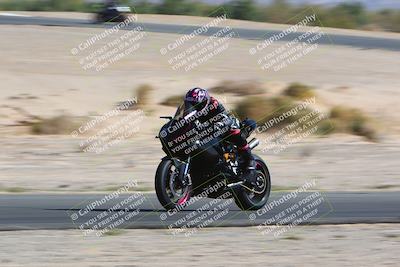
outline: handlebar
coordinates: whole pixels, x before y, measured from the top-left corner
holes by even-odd
[[[174,118],[171,116],[160,116],[159,118],[163,119],[167,119],[171,120]]]

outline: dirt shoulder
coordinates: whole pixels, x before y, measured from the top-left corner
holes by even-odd
[[[99,154],[92,152],[83,152],[79,146],[80,140],[69,137],[55,136],[46,136],[36,137],[26,136],[1,138],[0,142],[3,152],[0,156],[0,164],[3,168],[0,172],[0,190],[4,192],[34,192],[47,191],[62,192],[105,191],[114,189],[124,185],[129,180],[136,180],[139,184],[139,188],[145,191],[154,191],[154,175],[163,153],[154,132],[153,134],[139,136],[133,139],[124,141]],[[400,169],[398,162],[400,155],[400,146],[397,140],[388,140],[381,143],[372,143],[364,141],[360,137],[344,136],[338,136],[334,138],[311,138],[289,147],[280,153],[262,152],[262,145],[254,151],[267,162],[271,173],[273,190],[292,190],[315,178],[317,183],[313,190],[328,191],[373,191],[377,190],[394,191],[400,191],[400,183],[398,176]],[[153,125],[153,129],[158,128]]]
[[[274,266],[322,266],[332,267],[340,265],[345,266],[397,266],[400,259],[398,252],[400,248],[400,232],[398,224],[378,224],[370,225],[312,226],[297,227],[288,233],[277,238],[266,235],[261,235],[256,228],[223,228],[205,229],[189,237],[174,237],[165,230],[125,230],[121,232],[116,232],[114,236],[84,238],[81,232],[76,230],[66,231],[30,231],[0,232],[0,264],[5,267],[28,266],[77,266],[77,261],[81,267],[92,266],[176,266],[177,262],[185,261],[185,266],[198,266],[204,264],[211,266],[242,266],[246,265],[261,266],[273,263]]]

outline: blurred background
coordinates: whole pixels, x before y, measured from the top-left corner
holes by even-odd
[[[197,1],[181,0],[149,1],[121,0],[116,2],[119,4],[129,6],[135,9],[137,13],[146,14],[186,15],[197,16],[208,16],[216,9],[222,6],[232,19],[248,20],[253,21],[279,23],[286,23],[293,17],[307,8],[312,7],[317,11],[320,22],[327,27],[354,29],[375,30],[383,30],[399,32],[400,18],[400,2],[393,0],[380,1],[364,0],[347,0],[349,1],[331,0],[264,0],[258,1],[248,0],[226,1]],[[0,10],[39,11],[96,12],[106,1],[98,0],[0,0]]]
[[[153,175],[162,153],[160,145],[154,138],[164,121],[157,117],[164,115],[173,115],[188,88],[199,86],[207,88],[237,116],[254,118],[260,125],[290,109],[309,98],[315,98],[311,108],[318,108],[326,117],[318,123],[318,131],[289,145],[279,153],[266,149],[273,133],[286,124],[301,119],[300,113],[278,126],[259,133],[264,142],[257,152],[270,163],[275,189],[290,189],[302,184],[306,178],[318,177],[320,190],[395,190],[399,188],[397,159],[400,153],[398,148],[399,120],[398,91],[399,85],[399,31],[400,12],[395,1],[333,1],[274,1],[260,2],[245,0],[216,3],[196,1],[118,1],[40,0],[2,1],[0,3],[1,55],[0,77],[2,81],[0,116],[1,143],[5,151],[1,157],[0,189],[7,192],[76,191],[102,191],[114,188],[130,177],[139,180],[144,190],[153,191]],[[223,14],[228,17],[216,27],[230,27],[235,36],[227,41],[227,47],[194,68],[174,68],[170,61],[187,48],[208,39],[207,33],[196,36],[182,46],[166,55],[160,54],[160,49],[170,46],[184,34],[188,34],[197,27],[212,22],[214,17]],[[316,27],[322,37],[315,41],[316,48],[282,69],[261,69],[258,59],[273,52]],[[145,119],[136,125],[135,133],[102,153],[84,152],[96,141],[92,138],[103,128],[138,110],[144,110]],[[123,36],[139,25],[144,29],[136,50],[100,69],[86,67],[89,59],[100,48]],[[116,24],[99,21],[99,14],[110,8],[123,8],[116,16],[136,16],[133,25],[96,41],[77,55],[70,52],[95,36],[100,35]],[[117,116],[109,118],[89,131],[76,136],[70,135],[83,125],[102,116],[128,99],[134,99],[137,103]],[[255,56],[248,52],[263,41],[314,14],[315,18],[290,35],[273,43]],[[117,138],[108,136],[108,143]]]
[[[262,141],[255,151],[267,162],[271,172],[273,193],[292,190],[312,179],[317,181],[315,190],[322,192],[383,192],[393,197],[400,188],[398,160],[400,156],[400,78],[400,1],[278,0],[191,1],[187,0],[133,1],[32,0],[0,0],[0,159],[0,190],[2,195],[99,193],[110,192],[132,180],[138,181],[137,191],[153,192],[154,175],[163,153],[159,141],[155,138],[165,121],[158,116],[173,116],[186,91],[194,87],[205,87],[234,114],[242,119],[248,117],[255,119],[261,127],[271,120],[307,102],[307,108],[273,127],[261,128],[254,134]],[[182,261],[188,255],[197,260],[200,256],[211,255],[211,262],[224,266],[222,256],[238,266],[247,265],[249,253],[254,264],[265,265],[264,255],[277,264],[328,265],[337,266],[337,260],[351,260],[352,264],[379,266],[386,264],[396,266],[399,234],[397,225],[352,225],[303,227],[276,242],[272,236],[265,237],[249,228],[219,228],[206,231],[178,246],[167,232],[159,230],[132,230],[122,235],[120,231],[111,232],[117,237],[92,240],[90,248],[78,231],[40,231],[2,233],[1,266],[53,266],[63,260],[72,266],[92,266],[95,261],[111,267],[117,254],[120,263],[142,266],[167,263],[159,260],[161,255],[172,262]],[[323,116],[312,123],[316,130],[297,139],[287,133],[282,138],[278,136],[282,129],[295,122],[308,129],[310,120],[302,119],[305,114],[314,111]],[[207,31],[187,37],[203,25],[211,26]],[[284,143],[279,149],[270,149],[270,145]],[[19,257],[15,257],[14,247],[20,248]],[[225,30],[221,38],[212,36]],[[210,243],[214,246],[197,246]],[[248,256],[242,258],[238,251]]]

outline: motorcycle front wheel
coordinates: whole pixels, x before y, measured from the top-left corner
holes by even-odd
[[[175,166],[172,160],[167,158],[162,160],[159,165],[156,172],[155,179],[155,188],[157,197],[160,203],[166,210],[170,210],[175,208],[179,205],[183,205],[186,203],[190,196],[191,189],[189,185],[183,185],[179,178],[178,179],[179,170],[177,166]]]

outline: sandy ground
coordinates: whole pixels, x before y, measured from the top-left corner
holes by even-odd
[[[74,138],[52,137],[28,137],[2,138],[0,142],[3,152],[0,156],[1,167],[0,178],[0,191],[11,191],[15,188],[28,191],[57,191],[61,192],[86,191],[103,191],[122,186],[129,180],[135,180],[139,182],[139,189],[148,191],[154,189],[154,176],[158,164],[164,155],[158,142],[153,136],[145,136],[120,143],[100,154],[92,152],[82,152],[79,146],[79,141]],[[400,190],[400,183],[398,177],[400,170],[398,162],[400,155],[399,142],[395,140],[388,140],[382,143],[374,144],[364,141],[357,137],[343,137],[334,138],[309,139],[293,146],[278,154],[268,152],[256,151],[267,162],[271,173],[273,190],[294,189],[313,179],[317,180],[314,190],[349,191]]]
[[[139,22],[153,23],[192,25],[199,25],[204,24],[210,21],[209,17],[186,16],[180,15],[143,14],[137,14]],[[56,17],[91,20],[93,19],[93,14],[89,13],[69,12],[43,12],[21,11],[12,11],[7,13],[28,16],[52,17]],[[280,24],[239,20],[229,19],[228,16],[229,24],[237,28],[256,29],[283,30],[287,28],[287,24]],[[359,36],[370,36],[399,39],[400,37],[398,33],[383,32],[375,31],[373,33],[359,30],[343,29],[329,28],[325,28],[327,33],[332,34],[337,34]],[[304,15],[313,15],[313,9],[304,10]],[[303,16],[299,15],[298,19],[294,18],[292,20],[297,22]]]
[[[165,230],[126,230],[115,236],[91,237],[83,237],[82,233],[76,230],[66,231],[32,231],[0,232],[0,264],[5,267],[30,266],[83,266],[175,266],[180,263],[186,266],[242,266],[250,264],[254,266],[263,266],[267,265],[282,266],[397,266],[400,259],[398,252],[400,248],[400,235],[399,224],[378,224],[376,225],[346,225],[338,226],[298,227],[277,238],[267,235],[261,235],[256,228],[232,228],[204,229],[190,237],[175,237]]]
[[[211,87],[223,80],[257,80],[264,85],[266,95],[278,94],[288,83],[297,81],[315,86],[318,95],[317,104],[325,108],[338,104],[344,104],[362,109],[376,120],[380,127],[381,143],[369,143],[357,137],[345,136],[307,139],[279,154],[261,154],[270,166],[273,182],[276,187],[292,187],[301,185],[307,180],[317,177],[319,190],[373,190],[377,189],[398,190],[399,156],[400,108],[398,104],[400,81],[398,77],[400,69],[398,52],[379,50],[367,50],[331,45],[323,45],[280,72],[264,72],[257,66],[256,59],[249,56],[248,50],[256,45],[257,41],[233,39],[229,41],[229,48],[190,72],[172,70],[167,57],[161,56],[159,50],[181,36],[174,34],[148,33],[142,40],[139,52],[127,56],[100,72],[83,70],[79,64],[79,56],[72,55],[70,51],[95,34],[103,33],[101,29],[0,25],[0,59],[0,78],[1,82],[0,99],[0,141],[3,151],[0,155],[0,188],[6,191],[14,187],[30,190],[103,190],[110,186],[124,184],[127,179],[136,178],[145,188],[152,188],[154,173],[162,153],[159,143],[154,137],[163,122],[157,116],[173,114],[174,108],[159,106],[159,102],[172,95],[182,94],[189,88],[196,86]],[[17,125],[33,116],[50,117],[64,113],[79,116],[102,114],[114,108],[117,102],[133,97],[136,86],[143,83],[152,85],[155,89],[151,97],[146,119],[140,126],[140,132],[136,137],[99,155],[81,152],[79,145],[80,140],[67,136],[31,136],[26,128]],[[239,97],[231,95],[224,95],[228,107],[232,107]],[[113,39],[107,38],[98,42],[103,45]],[[147,16],[148,21],[165,18]],[[204,37],[195,37],[191,43],[201,41]],[[362,34],[376,36],[371,31]],[[172,17],[171,22],[177,22],[177,17]],[[246,27],[251,22],[242,22]],[[194,23],[200,18],[192,18]],[[274,44],[273,49],[280,45]]]
[[[19,107],[34,115],[52,116],[57,112],[65,111],[74,115],[86,115],[91,112],[105,112],[111,109],[117,101],[132,97],[136,86],[143,83],[150,84],[158,90],[152,97],[153,103],[158,103],[170,95],[182,94],[189,88],[200,85],[204,87],[214,86],[222,80],[255,80],[265,83],[267,93],[282,89],[288,82],[302,82],[316,87],[321,102],[328,105],[341,103],[361,108],[381,121],[390,118],[387,127],[398,129],[400,108],[398,104],[400,81],[397,76],[400,71],[398,52],[375,50],[362,50],[354,48],[325,45],[320,47],[283,70],[278,72],[261,70],[257,63],[258,58],[249,56],[248,51],[258,43],[254,41],[231,39],[227,50],[191,71],[174,71],[168,63],[169,57],[161,57],[159,50],[175,40],[180,35],[171,34],[149,33],[142,39],[140,51],[127,56],[100,72],[82,69],[79,63],[80,57],[72,55],[69,51],[95,34],[103,33],[101,29],[69,28],[29,26],[2,26],[0,32],[2,39],[0,46],[0,54],[2,61],[0,68],[0,78],[2,82],[2,89],[0,93],[1,105],[0,110],[2,114],[16,113],[11,108]],[[108,38],[99,42],[97,48],[114,39]],[[3,115],[0,124],[13,124]],[[193,43],[203,40],[203,38],[195,37]],[[273,49],[278,48],[278,44],[273,45]]]

